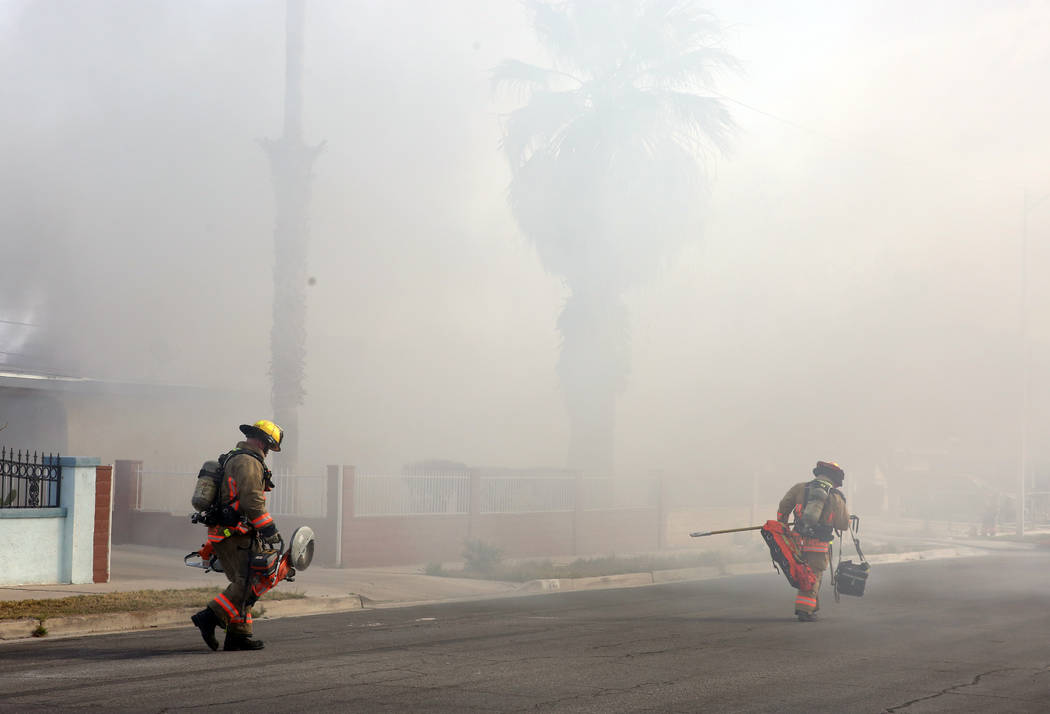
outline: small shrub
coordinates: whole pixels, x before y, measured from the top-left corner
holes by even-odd
[[[48,629],[44,626],[44,622],[46,618],[40,618],[37,626],[31,633],[33,637],[45,637],[48,633]]]
[[[431,576],[442,577],[446,575],[442,565],[440,562],[430,562],[426,564],[424,574]]]
[[[479,539],[466,539],[462,555],[465,562],[464,571],[486,575],[490,575],[498,568],[502,560],[502,549],[487,543]]]

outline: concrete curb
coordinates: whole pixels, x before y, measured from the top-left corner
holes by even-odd
[[[15,639],[23,639],[32,636],[33,631],[37,628],[39,621],[34,618],[18,618],[20,619],[0,620],[0,641]]]
[[[713,579],[741,575],[761,574],[768,572],[775,573],[771,562],[728,564],[724,566],[709,566],[584,578],[537,579],[523,583],[516,592],[527,593],[558,592],[607,588],[632,587],[666,583]],[[988,554],[985,550],[969,547],[954,547],[904,553],[889,553],[870,556],[866,559],[873,564],[886,564],[959,557],[971,557]]]
[[[353,595],[344,597],[326,597],[295,599],[268,602],[264,600],[258,604],[263,608],[263,614],[258,618],[263,620],[308,615],[350,611],[362,609],[363,605],[360,596]]]
[[[621,587],[631,587],[654,584],[653,572],[646,572],[579,578],[543,579],[527,581],[517,588],[516,592],[520,593],[531,592],[552,592],[585,590]]]
[[[181,608],[150,612],[112,613],[49,618],[42,622],[48,633],[38,639],[148,630],[190,626],[190,618],[199,608]],[[361,600],[357,595],[345,597],[309,598],[261,602],[262,615],[256,619],[262,620],[355,610],[363,608]],[[0,641],[33,638],[40,621],[34,618],[23,618],[15,620],[0,620]]]

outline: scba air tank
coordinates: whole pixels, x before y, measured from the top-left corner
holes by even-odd
[[[796,524],[796,530],[806,537],[824,538],[827,534],[822,531],[831,530],[822,526],[821,519],[830,491],[831,485],[818,479],[807,484],[804,497],[804,506]]]
[[[219,487],[222,471],[221,464],[217,461],[207,461],[203,465],[199,473],[192,499],[192,507],[199,512],[209,511],[218,501]]]

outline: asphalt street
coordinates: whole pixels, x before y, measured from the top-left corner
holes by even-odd
[[[195,710],[305,712],[347,711],[784,712],[1050,712],[1050,610],[1047,584],[1050,553],[1028,551],[969,558],[875,566],[865,597],[834,602],[825,583],[820,622],[799,624],[792,616],[793,591],[776,573],[636,588],[515,597],[260,621],[255,630],[268,646],[261,652],[211,653],[193,628],[0,644],[0,712],[90,708],[101,711],[169,712]]]

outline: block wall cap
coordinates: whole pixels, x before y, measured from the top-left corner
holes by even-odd
[[[42,463],[46,465],[59,465],[63,467],[80,467],[101,466],[101,461],[100,457],[86,457],[64,456],[55,457],[47,456],[42,459]]]
[[[68,510],[64,507],[57,507],[55,508],[4,508],[0,509],[0,519],[35,518],[65,518]]]

